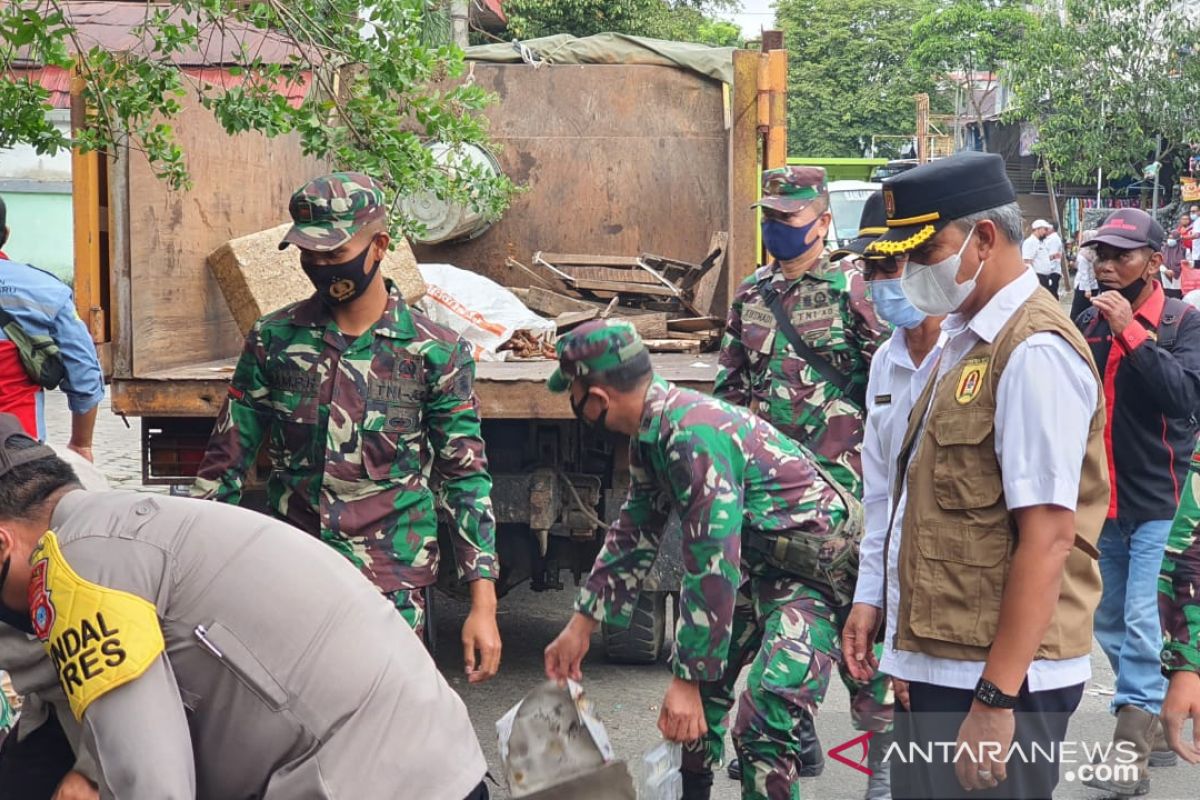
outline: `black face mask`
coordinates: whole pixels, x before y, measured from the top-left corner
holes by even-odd
[[[584,408],[587,402],[588,397],[585,393],[583,400],[578,405],[572,397],[570,400],[571,408],[577,419],[587,427],[597,430],[606,431],[607,429],[605,424],[608,411],[607,407],[594,422],[587,419],[584,415]]]
[[[1124,287],[1118,287],[1107,285],[1103,285],[1106,290],[1116,292],[1126,299],[1130,304],[1134,303],[1142,292],[1146,285],[1146,278],[1139,278],[1130,284]]]
[[[337,264],[314,265],[305,263],[303,256],[300,264],[326,305],[335,306],[350,302],[363,294],[374,278],[381,264],[381,260],[374,263],[369,271],[365,270],[366,261],[373,247],[373,241],[357,256],[348,261]]]

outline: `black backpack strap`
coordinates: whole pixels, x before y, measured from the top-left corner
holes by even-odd
[[[1157,346],[1166,350],[1172,350],[1177,340],[1181,321],[1185,315],[1194,311],[1190,305],[1177,298],[1166,297],[1162,316],[1158,330]]]
[[[769,278],[760,282],[758,287],[761,295],[776,321],[778,329],[784,336],[798,356],[817,371],[826,380],[838,388],[842,395],[861,411],[866,408],[866,386],[854,383],[851,377],[841,372],[826,358],[811,348],[803,339],[795,328],[783,307],[780,295],[769,287]]]

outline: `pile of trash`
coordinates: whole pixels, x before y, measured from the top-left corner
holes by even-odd
[[[644,757],[637,792],[626,762],[616,759],[604,727],[579,684],[569,681],[564,688],[547,681],[530,692],[496,723],[500,756],[511,797],[533,800],[678,800],[682,795],[682,779],[679,772],[681,752],[678,744],[662,743]]]

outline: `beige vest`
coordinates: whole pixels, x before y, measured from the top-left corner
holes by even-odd
[[[1036,291],[1002,328],[991,344],[981,341],[939,380],[931,380],[913,411],[900,458],[901,475],[907,466],[908,490],[899,560],[901,594],[895,647],[940,658],[984,662],[998,629],[1001,601],[1015,547],[1017,526],[1005,505],[1000,464],[995,453],[996,393],[1000,378],[1015,348],[1036,332],[1049,332],[1061,336],[1085,359],[1097,380],[1097,393],[1081,475],[1076,512],[1076,545],[1068,558],[1054,615],[1036,658],[1058,660],[1087,655],[1091,652],[1092,618],[1102,592],[1095,546],[1109,506],[1109,487],[1104,442],[1105,408],[1102,384],[1085,340],[1047,292]],[[1045,383],[1045,391],[1053,391],[1053,376],[1028,376]],[[928,421],[913,456],[914,442],[924,420]]]

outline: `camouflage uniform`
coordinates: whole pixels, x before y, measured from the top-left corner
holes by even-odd
[[[593,619],[626,627],[638,600],[639,586],[656,558],[661,535],[671,509],[678,511],[682,523],[684,575],[679,598],[680,619],[671,656],[674,675],[699,683],[710,733],[687,748],[684,766],[694,772],[720,762],[733,686],[743,666],[752,664],[732,735],[744,761],[743,798],[799,799],[799,765],[791,732],[801,712],[814,713],[825,692],[834,663],[840,660],[835,612],[820,591],[767,564],[760,552],[742,545],[747,532],[792,532],[798,536],[823,536],[848,516],[844,502],[796,444],[749,412],[656,378],[648,388],[640,432],[630,443],[630,492],[578,597],[575,609]],[[599,372],[625,360],[641,345],[632,329],[620,323],[598,323],[559,342],[562,364],[582,364],[572,375]],[[583,362],[569,362],[572,343],[604,346],[605,339],[613,343],[609,353]],[[563,390],[572,380],[560,370],[551,380],[551,389]]]
[[[473,384],[474,364],[468,345],[453,333],[409,309],[395,286],[388,282],[388,303],[379,323],[358,338],[344,336],[317,295],[265,316],[251,329],[191,494],[237,504],[245,477],[265,439],[273,465],[267,487],[269,507],[276,516],[322,539],[352,561],[386,594],[415,629],[422,633],[425,616],[423,588],[435,583],[439,559],[437,506],[430,476],[435,476],[442,506],[452,518],[459,578],[465,581],[497,578],[491,487]],[[363,203],[362,185],[349,181],[334,190],[333,206],[344,210]],[[324,250],[347,241],[358,228],[313,226],[313,238],[323,237]],[[307,226],[298,224],[284,241],[310,247]],[[293,197],[293,219],[305,217]],[[346,203],[339,203],[338,193],[350,195]]]
[[[2,742],[5,734],[12,727],[13,721],[13,712],[6,693],[0,688],[0,742]]]
[[[1164,645],[1161,657],[1165,672],[1184,671],[1200,672],[1200,443],[1192,458],[1185,488],[1167,543],[1165,556],[1159,581],[1159,606],[1164,638]]]
[[[776,330],[777,323],[763,296],[764,290],[778,295],[789,319],[805,342],[865,390],[871,359],[888,334],[866,296],[866,281],[847,261],[835,264],[826,256],[802,277],[789,281],[775,262],[760,268],[739,287],[731,303],[713,395],[734,404],[755,409],[758,415],[804,446],[830,475],[858,497],[862,496],[861,452],[866,414],[796,354],[784,335]],[[863,731],[890,730],[893,699],[890,679],[880,673],[867,684],[858,683],[841,663],[840,676],[851,695],[855,728]],[[823,187],[824,173],[816,180],[811,169],[783,168],[763,173],[764,204],[785,211],[799,210],[811,201],[814,179]],[[793,189],[805,198],[796,202],[789,199]]]

